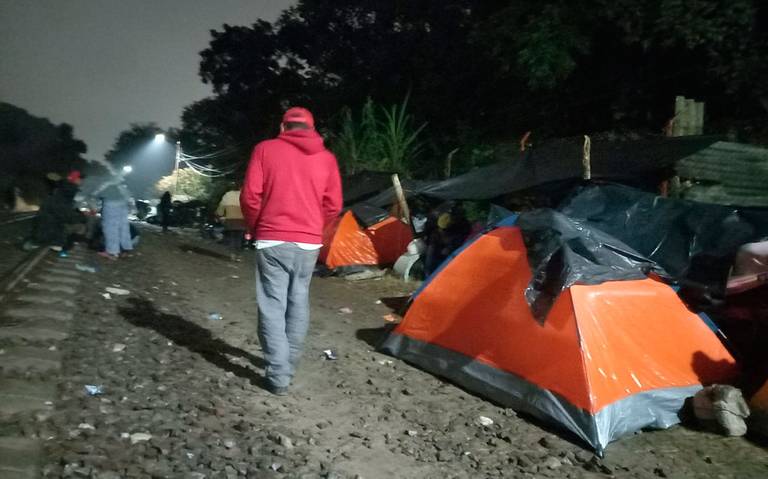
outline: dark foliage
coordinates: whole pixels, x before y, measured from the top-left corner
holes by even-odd
[[[215,95],[186,108],[183,127],[211,147],[236,144],[244,155],[255,141],[274,135],[282,108],[299,103],[315,111],[321,125],[335,129],[344,105],[356,111],[370,98],[382,105],[396,104],[410,91],[409,109],[418,123],[427,122],[431,155],[424,155],[421,161],[435,164],[421,171],[436,171],[448,151],[462,146],[453,169],[459,172],[472,158],[471,145],[519,138],[525,131],[534,130],[534,138],[571,135],[608,130],[637,129],[658,132],[672,115],[674,95],[683,95],[707,102],[707,124],[711,130],[745,125],[765,117],[768,104],[768,66],[761,57],[768,49],[768,6],[756,0],[584,0],[502,1],[454,0],[445,1],[301,0],[273,23],[259,21],[249,27],[224,25],[201,55],[200,76],[214,88]]]
[[[22,109],[7,103],[0,102],[0,191],[5,196],[11,188],[18,187],[26,198],[38,200],[46,194],[44,180],[46,173],[56,173],[63,176],[72,169],[82,169],[86,163],[82,156],[87,150],[84,142],[74,137],[72,126],[65,123],[56,125],[44,118],[34,116]]]

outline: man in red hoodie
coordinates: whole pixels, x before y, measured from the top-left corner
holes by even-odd
[[[341,183],[336,158],[324,146],[322,137],[315,131],[313,115],[304,108],[295,107],[287,110],[282,118],[279,137],[257,144],[251,156],[240,198],[240,204],[247,225],[253,233],[256,241],[257,287],[257,299],[259,315],[258,334],[267,365],[265,375],[267,389],[276,394],[285,395],[303,350],[303,344],[309,325],[309,285],[322,242],[323,227],[338,215],[342,205]]]

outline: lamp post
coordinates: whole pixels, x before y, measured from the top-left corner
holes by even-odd
[[[173,194],[176,195],[177,191],[179,175],[179,171],[178,170],[181,157],[181,151],[180,140],[176,141],[175,157],[174,176],[175,176],[174,183],[174,190]]]

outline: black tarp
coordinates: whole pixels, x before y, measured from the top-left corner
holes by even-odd
[[[664,198],[632,188],[613,184],[583,186],[557,208],[561,213],[591,229],[599,230],[626,244],[639,253],[661,266],[675,280],[685,285],[703,288],[717,294],[723,291],[737,250],[741,245],[768,237],[768,210],[749,209]]]
[[[652,271],[662,276],[667,275],[658,266],[624,243],[600,230],[551,209],[540,209],[520,214],[516,223],[522,231],[532,271],[532,279],[524,294],[535,318],[543,321],[560,292],[575,284],[599,284],[606,281],[644,279]]]
[[[536,319],[543,320],[559,294],[565,289],[575,284],[597,284],[607,281],[642,279],[653,273],[669,283],[676,283],[683,287],[688,300],[722,295],[733,261],[740,246],[768,237],[768,210],[746,209],[665,198],[624,186],[613,184],[592,184],[578,189],[556,209],[543,208],[521,213],[515,222],[522,232],[533,277],[526,291],[526,298]]]
[[[555,182],[564,182],[581,179],[582,174],[583,138],[570,138],[550,141],[522,152],[507,153],[510,157],[500,158],[498,162],[443,181],[407,181],[402,184],[407,195],[420,195],[442,200],[479,200],[490,199]],[[677,161],[705,148],[718,141],[719,137],[686,136],[686,137],[645,139],[630,141],[594,141],[591,148],[591,166],[592,178],[597,179],[635,181],[645,175],[658,175],[667,170],[671,171]],[[389,189],[365,201],[370,204],[384,207],[393,201],[394,193]]]
[[[365,228],[372,226],[381,222],[390,216],[388,211],[371,205],[363,204],[358,204],[350,208],[358,223]]]
[[[364,171],[349,175],[344,175],[342,179],[343,203],[347,206],[364,201],[369,198],[392,186],[391,173],[371,171]]]

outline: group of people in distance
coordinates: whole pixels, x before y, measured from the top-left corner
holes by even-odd
[[[48,247],[65,255],[77,239],[82,239],[91,246],[100,250],[98,254],[112,260],[131,253],[137,241],[137,231],[131,227],[128,219],[133,207],[133,201],[122,176],[112,175],[103,181],[89,194],[90,198],[99,199],[101,203],[101,214],[97,215],[94,208],[83,212],[77,207],[78,200],[82,200],[80,190],[83,176],[79,171],[73,170],[63,179],[52,173],[47,177],[52,187],[50,194],[42,201],[28,237],[23,244],[24,250],[32,250],[41,247]]]

